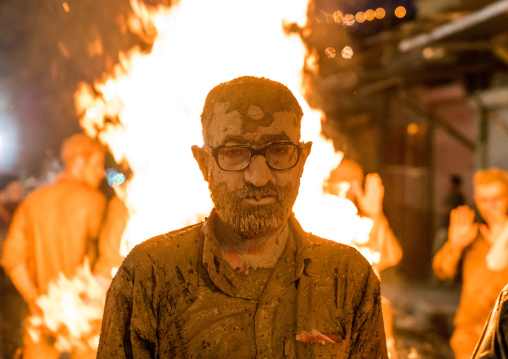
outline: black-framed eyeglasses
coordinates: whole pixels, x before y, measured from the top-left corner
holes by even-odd
[[[270,144],[258,150],[246,145],[223,145],[213,148],[207,148],[208,152],[212,155],[221,170],[230,171],[242,171],[248,167],[252,158],[257,155],[265,157],[268,167],[277,170],[286,170],[295,167],[298,162],[302,150],[301,146],[290,142],[280,142]]]

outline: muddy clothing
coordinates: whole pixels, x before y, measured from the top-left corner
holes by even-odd
[[[222,259],[214,229],[216,215],[213,211],[206,222],[153,238],[135,247],[122,264],[114,279],[107,296],[98,353],[98,358],[311,358],[387,358],[386,346],[382,320],[379,282],[368,262],[353,248],[304,233],[294,216],[289,219],[290,234],[283,253],[273,268],[250,269],[248,273],[238,272]],[[297,333],[316,330],[324,334],[338,334],[341,338],[338,342],[324,345],[299,342],[295,340]]]
[[[102,221],[106,203],[104,196],[98,191],[78,182],[68,179],[61,179],[54,184],[43,187],[30,194],[21,204],[15,214],[4,248],[2,263],[7,271],[20,264],[26,264],[32,280],[37,287],[40,294],[46,293],[50,282],[58,277],[61,272],[70,279],[79,265],[83,263],[85,256],[89,257],[92,264],[97,255],[97,242],[100,225]]]
[[[471,359],[508,359],[508,284],[499,295],[490,315],[486,323],[482,334]]]
[[[464,250],[462,262],[462,276],[463,280],[460,303],[454,320],[455,330],[451,340],[451,345],[457,359],[465,358],[469,359],[481,334],[484,324],[487,319],[499,293],[508,282],[508,268],[498,271],[494,271],[488,268],[486,258],[491,246],[483,237],[479,236],[473,243]],[[434,258],[433,269],[441,279],[454,278],[459,269],[457,265],[461,254],[456,252],[447,242]]]

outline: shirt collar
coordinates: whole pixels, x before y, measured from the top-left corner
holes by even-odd
[[[222,257],[219,242],[215,234],[215,227],[217,220],[217,213],[213,209],[203,228],[204,239],[203,246],[203,264],[210,278],[216,287],[225,293],[232,296],[248,299],[257,299],[257,295],[243,289],[241,285],[241,278],[242,274],[235,275],[236,270],[231,267]],[[283,286],[293,282],[300,278],[306,265],[310,259],[309,252],[311,245],[305,233],[292,213],[288,220],[289,230],[289,236],[285,248],[276,264],[268,281],[270,285],[264,290],[271,292],[270,287]],[[277,283],[273,283],[273,278],[277,278]]]

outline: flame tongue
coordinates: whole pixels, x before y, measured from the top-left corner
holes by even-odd
[[[36,302],[42,312],[42,316],[30,316],[29,321],[28,332],[32,339],[37,342],[49,338],[54,341],[54,347],[63,352],[70,352],[76,349],[84,351],[97,348],[106,292],[97,282],[91,273],[87,260],[78,270],[72,279],[66,278],[62,273],[56,281],[49,284],[48,293],[37,298]]]

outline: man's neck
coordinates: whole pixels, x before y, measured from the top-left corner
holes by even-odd
[[[277,261],[280,257],[286,245],[289,234],[289,229],[287,223],[277,230],[263,233],[251,238],[245,238],[235,232],[228,226],[221,222],[217,227],[217,236],[221,249],[223,259],[227,261],[233,268],[237,268],[243,272],[248,272],[249,268],[255,269],[258,268],[267,268],[274,267]]]

